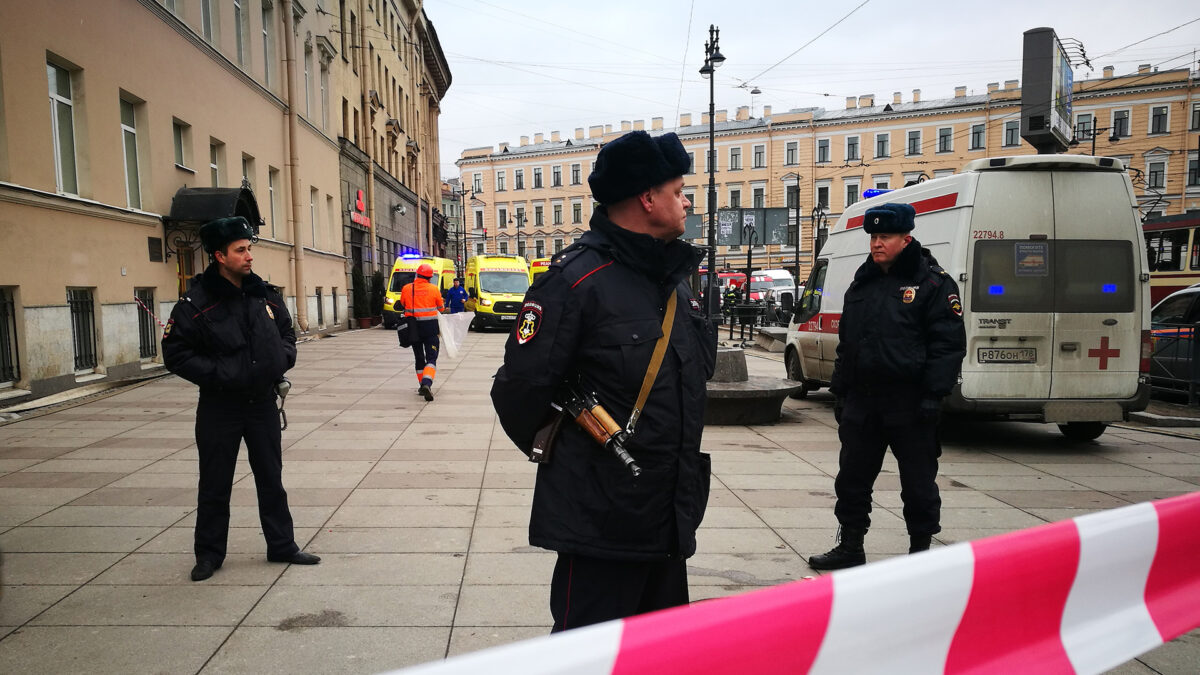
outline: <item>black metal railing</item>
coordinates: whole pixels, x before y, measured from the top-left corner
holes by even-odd
[[[67,299],[70,310],[74,345],[75,367],[76,371],[93,369],[97,366],[93,294],[90,289],[67,289]]]
[[[138,314],[139,334],[139,352],[141,358],[151,358],[157,356],[157,334],[155,320],[151,313],[154,309],[154,290],[150,288],[135,289],[135,297],[139,302],[134,303]]]
[[[15,299],[12,289],[0,288],[0,382],[15,382],[19,377],[19,356],[17,340],[15,314]]]
[[[1151,385],[1157,389],[1180,392],[1188,394],[1188,406],[1200,406],[1200,369],[1196,368],[1200,361],[1200,341],[1196,337],[1196,331],[1199,324],[1177,324],[1155,323],[1152,330],[1152,350],[1150,367]]]

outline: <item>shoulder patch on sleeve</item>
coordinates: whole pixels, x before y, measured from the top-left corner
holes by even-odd
[[[963,317],[963,309],[961,301],[957,294],[948,294],[947,300],[951,310],[959,317]]]
[[[533,301],[525,301],[518,315],[518,324],[516,335],[518,345],[525,345],[535,337],[539,330],[542,322],[543,310],[542,305]]]

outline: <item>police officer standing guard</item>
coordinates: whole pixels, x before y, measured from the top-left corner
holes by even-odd
[[[681,240],[689,201],[682,193],[683,177],[691,162],[674,132],[655,137],[637,130],[608,143],[600,151],[588,182],[599,205],[590,220],[590,231],[556,257],[528,291],[490,393],[502,426],[519,449],[530,455],[536,432],[552,421],[562,422],[548,461],[538,466],[529,530],[530,544],[559,552],[550,590],[554,632],[687,603],[689,599],[685,560],[696,551],[695,533],[703,517],[709,492],[710,460],[700,449],[707,384],[715,363],[716,333],[684,281],[696,268],[703,251]],[[625,447],[642,471],[638,476],[574,422],[563,420],[550,403],[561,400],[565,388],[592,394],[618,424],[634,430]],[[642,390],[649,391],[636,425],[626,425]],[[656,346],[663,350],[656,374],[652,365]]]
[[[832,551],[810,557],[809,566],[822,571],[865,564],[863,542],[870,523],[872,489],[889,444],[897,460],[902,488],[903,514],[910,537],[910,554],[929,549],[932,536],[940,531],[940,499],[936,479],[940,449],[936,431],[941,401],[955,386],[966,347],[961,303],[957,285],[910,233],[914,226],[915,209],[907,204],[887,204],[867,210],[862,226],[870,236],[870,253],[847,290],[839,328],[839,342],[830,391],[837,397],[834,410],[842,443],[835,489],[837,498],[835,513],[840,525],[840,541]]]
[[[209,578],[222,564],[226,554],[232,481],[240,443],[244,438],[257,491],[261,527],[267,544],[268,561],[315,565],[321,558],[300,550],[294,539],[293,524],[281,478],[282,465],[280,415],[275,403],[276,386],[296,361],[295,335],[291,319],[280,293],[251,271],[251,245],[257,238],[246,219],[239,216],[212,220],[201,227],[198,236],[213,261],[175,305],[162,340],[165,368],[200,387],[196,416],[196,441],[199,460],[198,505],[194,547],[196,563],[190,575],[193,582]]]

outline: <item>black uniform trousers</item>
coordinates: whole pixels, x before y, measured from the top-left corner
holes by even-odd
[[[842,527],[866,530],[869,526],[873,485],[881,470],[886,450],[890,446],[897,460],[900,477],[904,519],[909,535],[932,535],[940,532],[940,496],[936,481],[940,451],[936,419],[920,419],[914,401],[899,401],[892,397],[856,397],[851,395],[846,402],[838,432],[841,443],[838,474],[835,480],[836,503],[835,514]]]
[[[198,506],[194,547],[197,560],[207,559],[219,566],[225,559],[229,526],[231,490],[240,443],[245,440],[256,487],[260,522],[267,546],[267,556],[272,559],[285,558],[300,550],[294,540],[293,523],[281,479],[282,465],[280,420],[273,391],[250,400],[244,397],[234,398],[202,393],[196,415],[196,437],[199,460]]]
[[[685,560],[669,559],[649,561],[628,561],[603,559],[573,554],[559,553],[552,577],[550,607],[554,621],[552,633],[672,607],[689,604],[689,595]]]
[[[436,333],[431,336],[422,338],[411,345],[415,359],[415,369],[418,374],[422,372],[427,365],[431,365],[436,367],[437,358],[440,348],[440,337]]]

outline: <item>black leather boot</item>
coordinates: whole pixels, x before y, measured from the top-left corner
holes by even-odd
[[[816,570],[833,570],[847,568],[862,565],[866,562],[863,545],[866,529],[840,528],[837,545],[827,553],[812,556],[809,560],[809,566]]]
[[[929,550],[931,545],[931,535],[910,535],[910,545],[909,554],[916,553]]]

